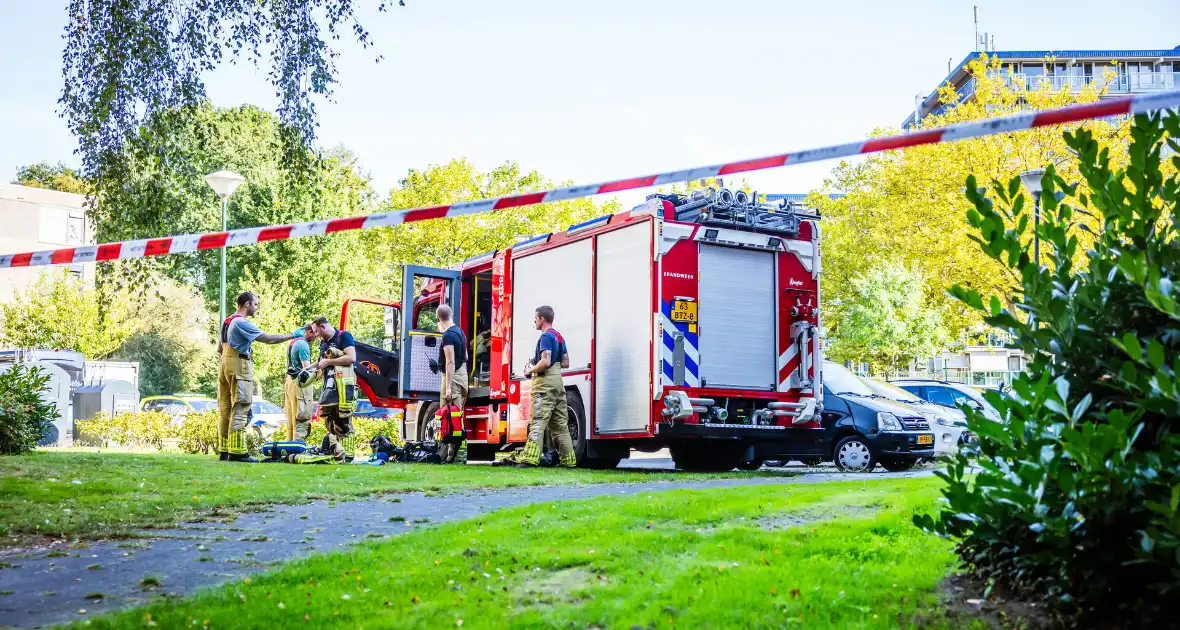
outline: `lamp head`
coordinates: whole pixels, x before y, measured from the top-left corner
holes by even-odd
[[[217,195],[220,199],[227,199],[245,180],[242,176],[234,172],[226,170],[223,170],[206,175],[204,179]]]
[[[1042,168],[1036,168],[1020,174],[1020,178],[1024,186],[1034,195],[1039,196],[1042,191],[1042,185],[1041,181],[1046,169]]]

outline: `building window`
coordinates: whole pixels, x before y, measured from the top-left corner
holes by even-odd
[[[85,242],[85,215],[71,212],[68,218],[66,240],[66,245],[83,245]]]
[[[1154,64],[1149,62],[1128,62],[1126,65],[1126,71],[1130,85],[1130,89],[1151,88],[1158,87],[1155,73]]]

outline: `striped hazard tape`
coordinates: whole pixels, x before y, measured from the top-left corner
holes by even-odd
[[[348,231],[385,227],[432,219],[461,216],[726,175],[936,143],[947,142],[1099,118],[1141,113],[1180,106],[1180,89],[1146,95],[1138,95],[1088,104],[972,122],[796,152],[587,185],[563,187],[544,191],[462,202],[453,204],[321,221],[118,242],[89,246],[4,255],[0,255],[0,268],[39,266],[96,262],[184,253]]]

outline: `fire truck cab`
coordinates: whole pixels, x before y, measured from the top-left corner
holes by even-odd
[[[431,439],[441,377],[429,364],[439,353],[434,310],[441,302],[451,305],[470,342],[469,387],[465,421],[470,457],[477,459],[525,442],[531,413],[530,381],[521,375],[541,333],[534,328],[534,309],[547,304],[557,312],[554,325],[566,340],[572,364],[564,372],[570,431],[581,467],[613,467],[634,448],[648,452],[668,447],[679,468],[698,470],[754,469],[767,459],[816,459],[827,455],[820,422],[822,349],[819,328],[820,233],[817,216],[794,204],[765,205],[744,193],[721,188],[682,195],[653,195],[633,210],[588,221],[470,259],[451,269],[405,266],[401,303],[362,300],[386,306],[395,333],[384,348],[358,342],[358,377],[373,405],[405,408],[403,435],[408,439]],[[340,327],[347,328],[352,299],[344,302]]]

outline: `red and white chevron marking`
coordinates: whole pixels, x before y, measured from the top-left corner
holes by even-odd
[[[467,215],[719,176],[936,143],[947,142],[1093,119],[1180,107],[1180,89],[1146,95],[1139,95],[1088,104],[973,122],[790,153],[593,184],[429,207],[330,220],[119,242],[90,246],[4,255],[0,255],[0,268],[22,267],[95,262],[184,253],[355,230],[370,229],[432,219]]]

